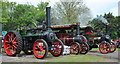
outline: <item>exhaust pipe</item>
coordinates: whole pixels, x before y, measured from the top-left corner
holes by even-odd
[[[50,18],[50,11],[51,7],[46,7],[46,20],[47,28],[50,28],[51,27]]]
[[[76,23],[77,25],[77,30],[76,28],[77,34],[78,35],[80,35],[80,22]]]

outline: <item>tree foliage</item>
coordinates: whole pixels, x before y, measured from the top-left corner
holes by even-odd
[[[74,0],[74,2],[67,2],[63,0],[60,0],[60,2],[56,2],[56,3],[52,9],[51,16],[52,14],[52,19],[51,19],[54,25],[55,24],[71,24],[76,22],[80,22],[81,20],[82,23],[80,24],[86,23],[85,22],[86,18],[88,19],[87,22],[90,18],[91,17],[89,8],[87,8],[82,0]],[[82,19],[84,16],[84,21],[83,23],[82,20]]]
[[[105,18],[106,18],[109,23],[109,32],[111,36],[113,39],[117,39],[120,38],[120,31],[119,33],[120,29],[120,24],[119,19],[120,21],[120,16],[113,16],[112,13],[108,13],[107,15],[105,12],[104,17]],[[93,20],[89,22],[89,26],[90,24],[94,29],[95,30],[99,29],[103,31],[104,33],[105,31],[105,24],[95,19],[93,19]]]
[[[45,15],[46,17],[45,10],[46,6],[50,3],[46,2],[40,2],[37,6],[36,8],[35,6],[28,4],[16,4],[16,2],[12,2],[4,1],[2,3],[2,21],[3,25],[2,26],[3,30],[5,30],[9,31],[10,30],[14,30],[20,27],[27,26],[32,23],[36,23],[41,20],[45,20]]]

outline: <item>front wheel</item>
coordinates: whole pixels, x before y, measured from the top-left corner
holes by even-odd
[[[111,52],[111,53],[115,51],[116,50],[116,46],[112,41],[110,44],[110,48],[109,52]]]
[[[81,35],[82,44],[81,42],[80,44],[80,48],[81,46],[80,53],[80,54],[84,54],[88,53],[89,49],[89,46],[87,42],[88,42],[88,41],[86,37]]]
[[[61,40],[57,39],[56,38],[53,42],[52,46],[51,47],[50,53],[54,56],[56,57],[60,56],[63,52],[64,48],[64,45]]]
[[[75,43],[71,43],[70,48],[70,54],[78,55],[80,51],[80,44],[76,42]]]
[[[42,59],[47,56],[48,52],[48,46],[45,40],[41,39],[39,39],[35,41],[33,47],[33,52],[35,57],[39,59]]]
[[[88,53],[89,49],[89,45],[86,43],[82,43],[81,45],[80,43],[81,51],[80,49],[80,54],[84,54]]]
[[[109,46],[110,45],[106,42],[101,42],[103,43],[100,43],[99,47],[99,51],[104,54],[108,53],[110,49]]]

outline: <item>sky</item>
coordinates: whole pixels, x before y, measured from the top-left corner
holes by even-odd
[[[86,6],[90,9],[93,16],[94,17],[96,17],[96,15],[101,15],[102,14],[103,15],[105,13],[109,13],[109,12],[113,13],[114,16],[118,16],[118,3],[120,0],[83,0]],[[59,0],[7,0],[11,2],[16,2],[20,4],[24,4],[29,3],[36,6],[38,3],[42,1],[44,2],[48,1],[46,2],[50,2],[50,5],[48,6],[54,6],[52,5],[56,3],[54,2],[59,2]]]

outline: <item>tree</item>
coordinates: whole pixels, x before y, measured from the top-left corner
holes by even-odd
[[[3,4],[2,9],[2,13],[3,15],[2,16],[3,30],[5,30],[9,31],[14,30],[21,27],[26,26],[31,27],[27,25],[33,25],[31,24],[36,23],[41,20],[45,20],[45,15],[46,17],[45,10],[46,6],[50,3],[46,2],[40,2],[36,8],[35,6],[28,4],[17,4],[14,2],[3,1],[2,4]],[[10,28],[11,27],[13,28]]]
[[[63,0],[60,0],[60,2],[57,2],[52,9],[51,13],[52,17],[51,21],[52,19],[52,24],[71,24],[76,22],[80,22],[80,20],[82,25],[83,23],[83,21],[84,23],[86,18],[89,20],[91,17],[89,8],[86,7],[82,0],[74,0],[74,2],[67,2]],[[83,20],[84,17],[84,21]]]
[[[13,18],[12,15],[14,14],[12,14],[16,4],[15,2],[9,2],[7,1],[3,2],[2,0],[2,24],[3,22],[2,26],[3,30],[9,30],[10,28],[8,27],[12,27],[9,25],[12,24],[13,26],[12,20],[13,22]]]
[[[111,36],[113,39],[117,39],[120,38],[120,31],[119,33],[120,29],[120,24],[119,19],[120,21],[120,16],[116,16],[116,17],[112,15],[113,14],[109,12],[107,15],[105,12],[104,17],[105,18],[106,18],[109,23],[109,32]],[[95,29],[93,30],[101,29],[104,33],[105,31],[105,24],[102,24],[104,23],[97,21],[99,20],[94,19],[93,20],[89,22],[89,26],[90,25]]]
[[[120,21],[120,16],[116,16],[116,17],[111,14],[113,13],[107,13],[109,14],[105,14],[104,16],[108,21],[110,24],[110,32],[113,38],[115,39],[120,38],[120,31],[119,33],[120,29],[120,24],[119,19]]]

